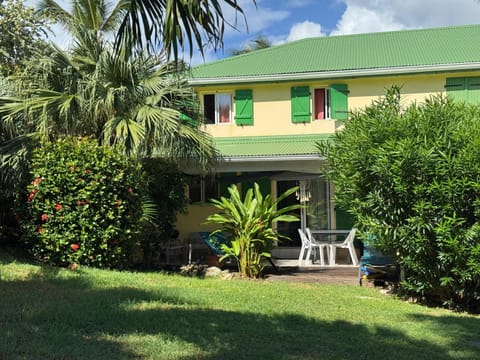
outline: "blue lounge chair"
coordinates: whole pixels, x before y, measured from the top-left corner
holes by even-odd
[[[230,241],[223,234],[219,232],[215,233],[203,232],[199,232],[201,238],[205,243],[215,254],[220,255],[224,255],[225,253],[222,249],[222,244],[229,245]]]
[[[374,237],[370,237],[364,244],[363,256],[361,257],[359,267],[359,283],[361,287],[364,280],[371,280],[384,282],[387,281],[399,281],[399,269],[398,265],[393,257],[384,255],[383,253],[374,247]]]
[[[230,245],[230,239],[226,238],[224,234],[220,232],[213,233],[205,232],[199,232],[200,237],[211,250],[216,254],[220,256],[226,254],[222,249],[222,244]],[[267,259],[275,271],[278,272],[278,268],[274,263],[271,258],[267,258]]]

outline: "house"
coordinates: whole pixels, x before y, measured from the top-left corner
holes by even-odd
[[[209,63],[193,68],[190,83],[199,95],[204,114],[205,128],[213,137],[222,157],[216,169],[216,176],[199,176],[197,184],[190,189],[191,201],[187,215],[178,217],[177,227],[183,235],[191,231],[209,230],[202,223],[207,215],[216,210],[206,203],[209,198],[226,193],[226,188],[232,183],[240,184],[243,191],[256,180],[264,193],[278,194],[295,185],[301,186],[300,193],[287,201],[303,201],[308,206],[301,212],[302,226],[318,229],[343,229],[351,227],[352,221],[344,210],[336,207],[332,199],[334,189],[322,174],[322,159],[317,152],[316,142],[326,139],[341,128],[350,111],[364,107],[383,94],[388,86],[399,85],[405,102],[421,102],[432,94],[445,93],[467,102],[480,100],[480,25],[453,27],[313,38],[293,42]],[[296,229],[300,224],[279,224],[279,230],[293,239],[286,248],[300,247]]]

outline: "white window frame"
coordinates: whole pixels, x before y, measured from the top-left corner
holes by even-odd
[[[218,93],[204,93],[202,97],[203,111],[204,115],[205,113],[205,96],[208,95],[212,95],[214,96],[215,118],[215,122],[213,123],[206,123],[206,125],[228,125],[233,123],[233,94],[230,92],[220,92]],[[220,122],[220,119],[219,102],[217,99],[221,96],[228,96],[229,98],[229,122]]]
[[[198,180],[200,185],[199,189],[200,195],[200,199],[197,201],[191,201],[190,194],[189,195],[189,202],[194,204],[197,203],[207,203],[210,199],[210,193],[208,197],[207,195],[207,188],[211,185],[207,184],[207,181],[212,182],[213,180],[214,192],[213,197],[216,198],[218,197],[218,181],[215,180],[210,177],[203,176],[199,176]]]

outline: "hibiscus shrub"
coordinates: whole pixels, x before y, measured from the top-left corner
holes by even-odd
[[[136,249],[137,235],[141,227],[144,177],[141,165],[132,160],[113,148],[100,146],[94,140],[69,138],[45,143],[33,153],[30,171],[32,177],[24,198],[20,200],[20,209],[19,213],[23,236],[27,248],[36,259],[58,266],[67,266],[71,264],[80,264],[98,267],[118,268],[127,265]]]

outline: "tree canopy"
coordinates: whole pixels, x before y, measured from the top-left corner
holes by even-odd
[[[42,44],[48,30],[48,22],[45,16],[36,14],[34,8],[25,6],[24,0],[0,0],[0,73],[5,76],[14,72],[15,70],[24,59],[30,57]]]
[[[35,134],[45,137],[56,138],[64,136],[93,136],[103,144],[121,146],[127,153],[142,156],[155,155],[174,158],[178,160],[195,158],[204,164],[213,158],[215,153],[210,138],[199,128],[200,122],[184,121],[181,115],[199,119],[197,96],[188,85],[185,76],[185,67],[182,63],[167,62],[164,57],[138,51],[131,54],[124,43],[115,49],[107,37],[116,33],[119,17],[124,11],[123,0],[115,5],[102,1],[84,0],[73,0],[71,12],[65,10],[52,0],[47,0],[41,4],[43,10],[59,15],[73,39],[71,49],[64,51],[51,44],[48,54],[30,61],[24,71],[16,76],[19,91],[16,97],[4,98],[1,110],[4,116],[4,124],[10,124],[11,128],[23,129],[23,134]]]

